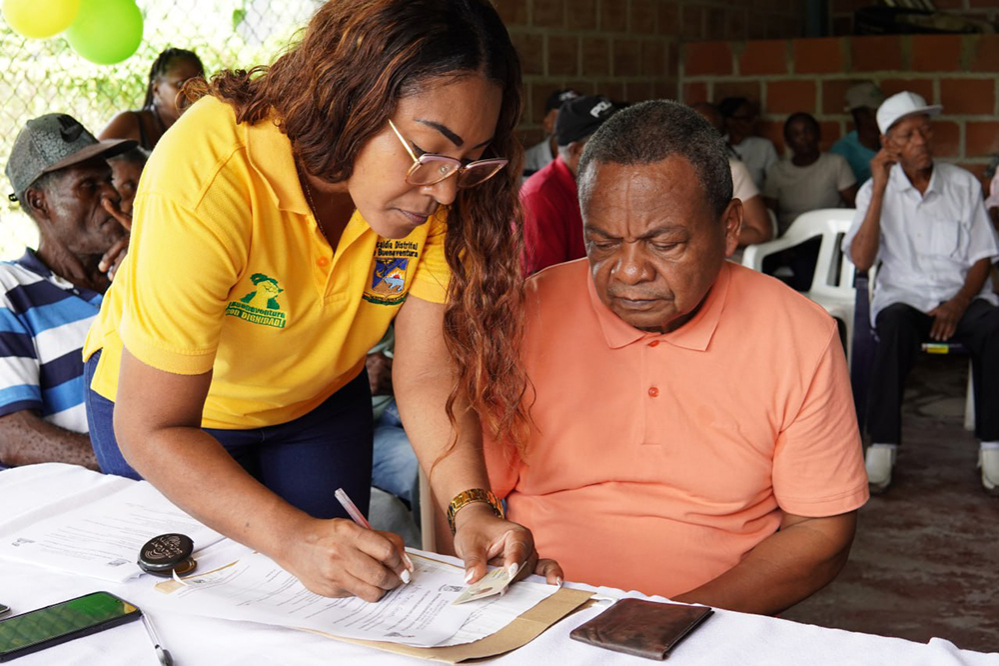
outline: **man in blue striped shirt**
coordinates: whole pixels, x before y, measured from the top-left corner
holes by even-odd
[[[135,141],[98,141],[78,121],[65,114],[49,114],[29,121],[16,138],[5,172],[13,188],[12,198],[39,226],[38,250],[28,249],[20,259],[0,264],[0,467],[42,462],[69,462],[98,469],[90,443],[84,405],[85,385],[81,349],[91,321],[98,313],[103,295],[127,247],[128,232],[117,208],[120,197],[112,186],[112,171],[105,159],[134,147]]]

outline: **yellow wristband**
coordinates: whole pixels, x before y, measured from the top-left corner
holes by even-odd
[[[501,504],[497,498],[491,491],[478,488],[463,491],[454,497],[449,504],[447,511],[447,520],[453,536],[456,532],[455,521],[455,516],[460,509],[470,504],[477,502],[483,502],[489,504],[495,514],[500,518],[504,518],[504,513]]]

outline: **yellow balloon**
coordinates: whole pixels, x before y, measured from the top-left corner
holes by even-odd
[[[3,0],[2,11],[4,17],[12,29],[26,38],[45,38],[53,36],[67,29],[77,17],[81,0]]]

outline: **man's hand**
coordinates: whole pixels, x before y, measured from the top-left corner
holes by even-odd
[[[514,581],[538,571],[538,555],[535,549],[531,532],[521,525],[504,520],[495,515],[485,503],[474,503],[461,509],[455,517],[456,532],[454,542],[455,552],[464,562],[466,573],[466,584],[475,583],[488,572],[487,564],[503,567],[514,572]],[[550,578],[561,577],[561,569],[552,570],[546,565],[545,574],[552,573]]]
[[[891,168],[899,159],[898,154],[883,146],[871,160],[870,165],[873,183],[872,186],[876,191],[881,190],[883,191],[887,184]]]
[[[958,324],[969,304],[967,300],[959,296],[940,304],[940,305],[926,313],[934,318],[929,335],[933,340],[944,342],[950,339],[956,331]]]
[[[372,396],[387,395],[393,395],[392,376],[392,366],[393,360],[381,352],[367,355],[366,364],[371,392]]]

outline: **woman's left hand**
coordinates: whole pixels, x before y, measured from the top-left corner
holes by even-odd
[[[456,532],[454,541],[455,551],[465,564],[467,585],[476,582],[488,572],[487,565],[502,566],[514,572],[513,580],[519,580],[534,573],[538,565],[538,557],[531,532],[521,525],[499,518],[486,503],[476,503],[464,507],[455,517]],[[551,560],[546,560],[545,573],[549,583],[554,584],[556,579],[561,579],[563,575],[560,567]]]

